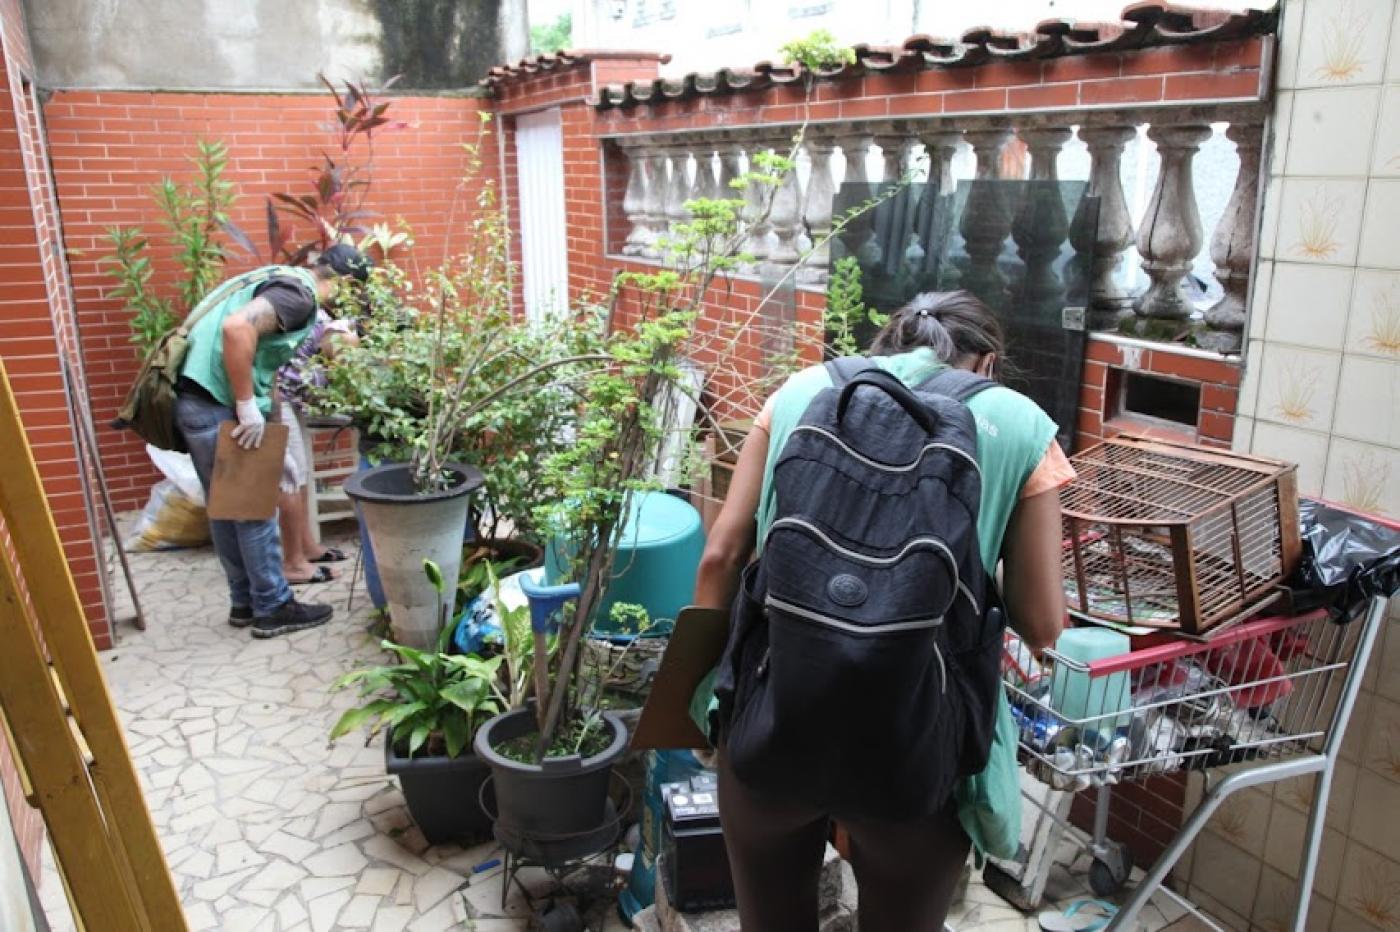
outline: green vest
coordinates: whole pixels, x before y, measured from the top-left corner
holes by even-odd
[[[189,333],[189,349],[180,374],[199,384],[221,403],[231,408],[235,405],[224,364],[222,325],[227,316],[252,300],[258,287],[276,276],[289,277],[298,281],[315,297],[317,286],[316,276],[307,269],[287,266],[266,266],[241,275],[216,289],[201,302],[217,302],[205,312]],[[293,355],[315,324],[316,316],[313,311],[304,327],[297,330],[260,335],[254,357],[253,370],[254,395],[260,410],[267,416],[271,411],[271,388],[277,372]]]

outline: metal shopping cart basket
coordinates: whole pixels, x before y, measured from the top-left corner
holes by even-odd
[[[1051,650],[1037,660],[1009,633],[1003,678],[1018,725],[1021,761],[1031,774],[1058,790],[1099,789],[1093,835],[1091,884],[1101,896],[1120,888],[1132,867],[1125,849],[1106,838],[1111,787],[1184,771],[1206,771],[1207,787],[1198,805],[1108,927],[1128,929],[1150,897],[1159,890],[1191,907],[1161,883],[1219,806],[1239,790],[1305,775],[1317,775],[1317,785],[1301,866],[1295,930],[1303,930],[1318,857],[1330,784],[1342,739],[1389,600],[1374,594],[1362,616],[1340,625],[1321,609],[1292,617],[1259,617],[1239,624],[1205,641],[1160,639],[1118,656],[1082,663]]]

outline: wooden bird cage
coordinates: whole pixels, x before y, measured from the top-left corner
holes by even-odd
[[[1060,492],[1065,534],[1062,565],[1068,607],[1084,615],[1106,621],[1200,634],[1221,623],[1240,616],[1267,596],[1296,566],[1301,552],[1295,466],[1279,461],[1137,437],[1120,437],[1100,444],[1071,458],[1078,477]]]

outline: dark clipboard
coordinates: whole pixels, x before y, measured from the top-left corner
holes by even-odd
[[[266,423],[261,445],[255,449],[245,450],[230,435],[237,422],[226,421],[220,423],[207,506],[208,517],[217,520],[268,520],[276,515],[280,484],[289,431],[286,424]]]
[[[710,742],[690,718],[690,705],[695,689],[721,658],[728,636],[729,612],[725,610],[688,607],[680,612],[630,743],[631,750],[707,748]]]

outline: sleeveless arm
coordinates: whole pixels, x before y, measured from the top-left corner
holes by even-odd
[[[1012,626],[1034,651],[1053,645],[1064,626],[1064,600],[1061,565],[1062,527],[1057,485],[1016,501],[1003,544],[1003,588]]]
[[[740,573],[748,561],[754,549],[758,505],[768,453],[769,439],[767,430],[756,428],[749,432],[744,444],[721,512],[709,534],[697,575],[693,604],[700,607],[727,609],[734,598]]]

